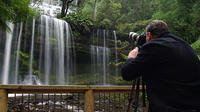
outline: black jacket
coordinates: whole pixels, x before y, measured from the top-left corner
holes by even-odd
[[[142,75],[145,80],[147,87],[147,93],[148,99],[150,103],[150,112],[180,112],[177,110],[183,110],[200,109],[200,62],[197,56],[194,51],[190,46],[190,45],[181,39],[175,36],[168,32],[164,32],[159,36],[157,38],[146,43],[142,46],[136,58],[129,58],[124,65],[122,69],[122,76],[124,80],[131,80],[135,79],[139,76]],[[198,111],[193,111],[196,112]]]

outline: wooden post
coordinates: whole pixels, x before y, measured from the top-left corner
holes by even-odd
[[[4,89],[0,89],[0,112],[7,112],[7,108],[8,98],[7,91]]]
[[[94,112],[94,94],[93,90],[89,89],[90,90],[86,91],[85,96],[85,101],[84,108],[84,112]]]

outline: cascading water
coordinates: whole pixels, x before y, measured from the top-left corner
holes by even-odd
[[[50,45],[50,38],[49,34],[50,36],[49,32],[50,34],[49,30],[50,31],[49,27],[49,23],[47,22],[49,22],[49,18],[45,16],[42,16],[41,19],[42,25],[45,20],[45,27],[46,25],[45,32],[45,48],[44,53],[45,51],[45,57],[46,57],[44,61],[45,61],[44,64],[45,62],[44,67],[44,69],[45,73],[44,71],[45,75],[44,84],[47,85],[49,84],[49,75],[51,67],[51,53],[50,48],[51,50]],[[40,31],[43,32],[43,30]]]
[[[55,17],[45,15],[41,15],[40,19],[32,19],[32,22],[27,21],[26,24],[21,23],[16,25],[9,24],[11,31],[6,33],[1,31],[0,32],[3,38],[1,40],[1,53],[0,58],[5,61],[0,63],[0,73],[1,78],[0,83],[5,84],[43,84],[48,85],[55,84],[62,85],[71,83],[71,75],[75,74],[75,52],[71,29],[68,23],[62,20],[54,18]],[[52,6],[54,0],[50,1],[46,0],[45,3],[51,3]],[[2,51],[5,51],[3,56]]]
[[[117,39],[115,31],[109,31],[103,30],[97,29],[99,30],[94,30],[91,37],[91,44],[90,48],[91,56],[91,72],[95,74],[97,74],[96,81],[97,79],[97,84],[101,84],[105,85],[110,83],[109,79],[111,74],[111,70],[110,61],[112,60],[110,60],[112,53],[111,48],[114,46],[110,45],[110,43],[111,40],[114,40],[115,56],[114,55],[115,59],[114,57],[115,63],[117,59],[117,43],[116,41]],[[116,71],[115,69],[115,74],[117,74]]]
[[[6,44],[5,48],[4,57],[4,61],[2,71],[1,75],[2,73],[2,78],[0,79],[2,79],[1,83],[2,81],[2,84],[7,84],[8,83],[8,79],[9,75],[8,76],[9,72],[10,59],[11,51],[12,41],[13,31],[14,25],[11,23],[7,23],[10,29],[10,31],[6,31],[6,42],[5,46]]]
[[[113,76],[117,76],[118,72],[117,66],[112,66],[118,63],[117,42],[116,31],[99,30],[94,30],[91,36],[91,42],[88,42],[87,47],[85,51],[89,48],[91,57],[87,56],[82,58],[85,58],[83,62],[76,62],[76,58],[79,59],[81,57],[76,57],[75,50],[74,41],[72,37],[72,33],[70,27],[68,23],[62,20],[55,18],[49,13],[42,13],[42,15],[38,18],[33,19],[24,23],[19,23],[14,25],[10,24],[11,32],[2,32],[0,29],[0,36],[4,38],[0,38],[0,84],[33,84],[56,85],[75,84],[71,81],[77,80],[76,75],[76,63],[78,67],[85,61],[88,64],[82,68],[77,70],[79,74],[86,74],[88,77],[91,73],[93,79],[95,76],[95,82],[92,82],[92,84],[102,84],[104,85],[113,83]],[[60,7],[60,3],[54,2],[57,0],[44,0],[39,8],[49,7],[43,10],[43,12],[51,12],[51,8],[48,5],[56,7]],[[90,58],[92,59],[90,64]]]
[[[62,0],[42,0],[40,1],[36,0],[32,0],[31,3],[31,7],[35,8],[39,8],[39,9],[41,13],[41,14],[55,17],[56,15],[61,13]],[[68,12],[73,12],[77,9],[75,8],[70,8],[69,7]],[[78,0],[73,0],[72,4],[77,5],[78,5]]]
[[[15,74],[14,78],[15,76],[14,83],[17,84],[18,83],[18,79],[19,65],[19,53],[21,46],[21,40],[23,27],[23,23],[20,23],[20,29],[18,38],[17,47],[17,51],[15,65]]]
[[[33,18],[32,26],[32,30],[31,43],[30,57],[29,66],[29,75],[30,79],[29,80],[30,84],[32,84],[32,77],[31,79],[33,72],[33,56],[34,46],[34,42],[35,28],[35,18]]]
[[[71,75],[75,73],[75,61],[75,51],[73,45],[74,45],[73,41],[71,34],[69,25],[65,21],[43,15],[42,17],[41,15],[41,37],[45,37],[44,42],[45,43],[41,46],[40,52],[40,56],[39,69],[41,73],[44,73],[44,77],[43,81],[45,85],[48,85],[52,83],[62,85],[71,83]],[[54,81],[52,77],[56,78],[54,79]]]
[[[117,67],[118,61],[118,53],[117,48],[118,50],[117,41],[116,31],[113,31],[115,42],[115,63],[116,65],[115,70],[115,74],[118,75],[118,65]]]

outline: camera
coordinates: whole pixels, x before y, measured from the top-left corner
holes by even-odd
[[[130,40],[134,41],[135,42],[137,46],[142,46],[145,42],[146,44],[146,33],[142,32],[144,33],[138,34],[134,32],[130,32],[129,35]]]

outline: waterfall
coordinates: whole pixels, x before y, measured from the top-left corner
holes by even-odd
[[[110,80],[113,80],[113,77],[116,77],[118,74],[118,69],[116,65],[117,65],[118,59],[117,43],[117,39],[116,32],[114,31],[105,30],[97,29],[98,30],[93,30],[93,32],[91,34],[91,43],[90,47],[91,57],[91,73],[95,74],[96,78],[97,84],[101,84],[105,85],[110,84]]]
[[[11,49],[12,43],[11,45],[12,41],[12,38],[13,34],[14,24],[10,23],[7,23],[10,29],[10,31],[6,31],[6,45],[5,43],[6,47],[5,45],[4,59],[2,71],[2,75],[1,73],[2,77],[2,82],[1,80],[2,84],[8,84],[9,71],[10,61]]]
[[[17,84],[18,82],[18,75],[19,69],[18,71],[19,67],[19,54],[21,46],[21,40],[23,27],[23,23],[21,23],[20,26],[20,30],[18,38],[17,47],[16,61],[15,64],[15,77],[14,75],[15,79],[14,77],[14,83]]]
[[[104,84],[104,85],[108,83],[109,67],[109,61],[110,49],[105,47],[91,45],[91,60],[92,72],[94,73],[98,73],[99,76],[98,76],[96,80],[99,81],[96,83]]]
[[[56,35],[54,35],[58,41],[56,42],[58,42],[57,46],[58,50],[57,52],[58,64],[57,63],[58,67],[58,73],[57,77],[58,81],[57,79],[58,84],[59,84],[63,85],[65,82],[64,67],[64,33],[63,35],[64,31],[63,33],[64,29],[64,26],[65,22],[60,20],[58,20],[54,21],[54,23],[55,28],[54,33]]]
[[[33,73],[33,55],[34,51],[33,53],[34,49],[34,42],[35,28],[35,20],[33,17],[32,28],[32,33],[31,40],[32,38],[31,43],[30,57],[30,61],[29,64],[30,62],[29,67],[29,75],[31,76]],[[30,81],[31,83],[31,78]]]
[[[50,14],[56,15],[57,14],[56,10],[60,10],[60,0],[44,0],[39,7],[43,9],[40,18],[34,18],[30,21],[29,19],[24,23],[18,23],[14,25],[10,23],[9,24],[11,31],[4,32],[0,30],[0,36],[4,37],[0,41],[0,58],[1,56],[0,65],[0,73],[1,78],[0,83],[5,84],[33,84],[56,85],[64,85],[73,84],[74,78],[75,73],[76,75],[76,59],[75,46],[70,25],[65,21],[58,19]],[[89,41],[85,44],[86,46],[91,43],[92,44],[85,49],[90,51],[90,55],[89,57],[87,52],[86,64],[90,63],[91,65],[86,65],[88,70],[85,70],[83,74],[95,74],[96,84],[102,84],[104,85],[109,84],[112,77],[111,75],[118,74],[118,68],[113,69],[113,63],[117,64],[118,59],[117,46],[117,39],[115,31],[104,30],[98,29],[99,30],[94,30],[91,36],[91,41]],[[78,0],[76,0],[72,3],[78,3]],[[33,4],[36,0],[31,0]],[[91,56],[91,64],[90,61],[90,56]],[[78,72],[82,74],[81,71]]]
[[[2,37],[0,40],[1,45],[0,55],[1,59],[0,66],[0,73],[1,78],[0,83],[5,84],[38,84],[53,85],[51,84],[57,85],[72,84],[72,77],[76,72],[76,60],[74,41],[72,37],[71,29],[68,23],[60,19],[54,18],[57,14],[61,12],[61,0],[43,0],[39,2],[35,0],[31,0],[30,6],[36,8],[40,9],[42,16],[38,19],[33,18],[31,23],[28,19],[25,23],[19,23],[15,25],[8,23],[9,28],[10,26],[10,31],[4,32],[0,30],[0,34]],[[78,4],[78,0],[74,0],[73,4]]]
[[[31,3],[31,7],[36,8],[38,9],[39,7],[40,12],[42,15],[46,15],[54,17],[61,13],[62,4],[61,0],[44,0],[38,1],[32,0]],[[75,8],[69,8],[69,11],[67,12],[74,12],[78,9],[76,7]],[[76,6],[78,5],[78,0],[73,0],[72,4],[74,4]]]
[[[107,31],[103,30],[103,38],[104,36],[103,41],[103,84],[106,84],[106,81],[108,77],[107,74],[108,76],[108,72],[109,58],[109,51],[107,49],[109,48],[106,48],[106,32]]]
[[[74,42],[73,38],[70,38],[72,33],[73,32],[69,32],[71,31],[69,24],[65,24],[66,32],[66,44],[69,46],[66,46],[66,58],[67,56],[66,61],[66,65],[65,70],[66,68],[66,75],[67,73],[66,77],[67,81],[66,81],[67,83],[66,84],[72,83],[70,81],[71,77],[69,77],[71,73],[77,74],[75,73],[76,71],[76,58],[75,49]],[[73,49],[70,49],[71,46]]]
[[[75,72],[75,62],[76,64],[75,56],[74,41],[72,37],[72,33],[70,27],[68,23],[62,20],[54,18],[50,16],[43,15],[38,19],[33,19],[32,22],[26,22],[26,24],[21,23],[18,25],[14,25],[10,23],[8,25],[10,26],[10,30],[5,33],[1,31],[2,39],[0,40],[1,44],[1,54],[5,55],[0,55],[3,61],[0,64],[0,73],[1,78],[0,83],[5,84],[31,84],[60,85],[71,84],[72,80],[71,81],[71,77]]]
[[[109,44],[110,39],[115,37],[111,36],[113,35],[111,31],[101,30],[97,29],[99,30],[94,30],[91,37],[91,44],[90,48],[91,56],[91,72],[97,74],[98,74],[97,79],[96,77],[97,83],[102,84],[104,85],[109,83],[110,68],[110,64],[109,64],[111,60],[110,61],[111,51],[111,46]]]
[[[44,84],[47,85],[51,84],[53,82],[60,85],[69,84],[71,83],[71,75],[75,73],[75,53],[73,41],[71,34],[70,27],[68,23],[62,20],[57,19],[49,16],[43,15],[41,17],[41,27],[40,31],[41,36],[39,37],[45,37],[45,39],[40,41],[44,43],[45,44],[40,46],[39,65],[39,70],[40,72],[45,74],[44,80]],[[52,82],[52,77],[56,78]]]
[[[50,45],[50,31],[49,24],[51,25],[51,23],[49,23],[49,22],[49,18],[47,16],[43,16],[40,18],[45,18],[45,27],[46,25],[45,30],[45,61],[44,59],[45,63],[44,61],[45,65],[45,80],[44,84],[47,85],[49,84],[49,77],[51,66],[51,55],[50,51],[51,53],[50,48],[51,50]]]
[[[118,65],[117,67],[118,61],[118,51],[117,50],[118,48],[117,44],[117,40],[116,31],[113,31],[115,42],[115,66],[116,64],[115,69],[115,73],[117,77],[118,73]]]

